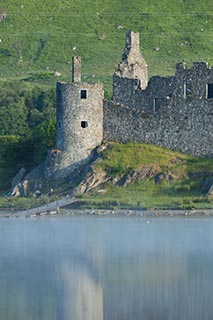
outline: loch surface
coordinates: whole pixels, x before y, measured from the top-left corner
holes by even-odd
[[[213,319],[213,218],[163,217],[154,218],[138,217],[58,217],[29,219],[23,218],[0,218],[0,320],[138,320],[201,320]]]

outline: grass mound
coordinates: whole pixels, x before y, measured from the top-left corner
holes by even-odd
[[[166,149],[151,145],[134,143],[124,144],[112,143],[103,153],[102,157],[94,166],[99,170],[105,170],[112,178],[111,182],[105,185],[101,191],[97,190],[89,193],[82,198],[90,205],[96,207],[106,207],[108,206],[124,208],[129,207],[155,208],[189,208],[213,208],[213,204],[211,196],[207,196],[207,190],[211,181],[213,184],[213,162],[211,158],[198,158],[185,155]],[[155,174],[138,181],[130,183],[124,186],[119,186],[117,182],[134,170],[151,166],[155,168]]]

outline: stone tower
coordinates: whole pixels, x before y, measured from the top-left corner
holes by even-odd
[[[126,34],[126,44],[123,55],[122,56],[122,62],[120,63],[117,71],[116,74],[123,78],[137,79],[140,81],[139,86],[143,91],[147,86],[148,82],[148,67],[140,51],[139,38],[139,33],[137,32],[128,31]]]
[[[54,174],[58,176],[64,176],[87,161],[91,156],[92,150],[102,143],[103,135],[103,104],[104,94],[103,85],[100,83],[87,83],[81,82],[81,61],[80,57],[73,57],[72,62],[72,82],[68,83],[58,82],[56,90],[57,98],[57,154],[56,156],[57,160],[52,167],[51,174]]]

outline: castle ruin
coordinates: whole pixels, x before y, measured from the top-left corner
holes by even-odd
[[[81,57],[73,57],[72,62],[72,82],[66,83],[58,81],[56,90],[57,98],[57,123],[56,121],[57,130],[56,149],[51,151],[47,157],[46,162],[46,176],[49,177],[53,175],[58,176],[66,176],[67,174],[86,162],[92,155],[93,150],[103,142],[103,108],[104,94],[103,85],[100,83],[90,83],[81,82]]]
[[[126,45],[122,56],[122,60],[113,76],[113,94],[112,101],[104,101],[103,85],[99,83],[88,84],[81,81],[81,57],[73,57],[72,83],[57,83],[57,149],[50,154],[48,160],[49,175],[54,174],[64,175],[89,159],[94,149],[104,141],[117,141],[122,143],[133,142],[150,143],[195,156],[202,156],[213,157],[213,70],[204,62],[196,62],[189,69],[184,62],[177,64],[175,75],[167,77],[155,76],[148,79],[148,67],[140,51],[139,40],[139,33],[127,32],[126,37]]]

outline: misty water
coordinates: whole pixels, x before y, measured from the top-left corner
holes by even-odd
[[[110,217],[55,217],[57,218],[19,219],[15,218],[5,219],[0,219],[0,320],[142,320],[200,320],[213,319],[213,218],[180,218]]]

